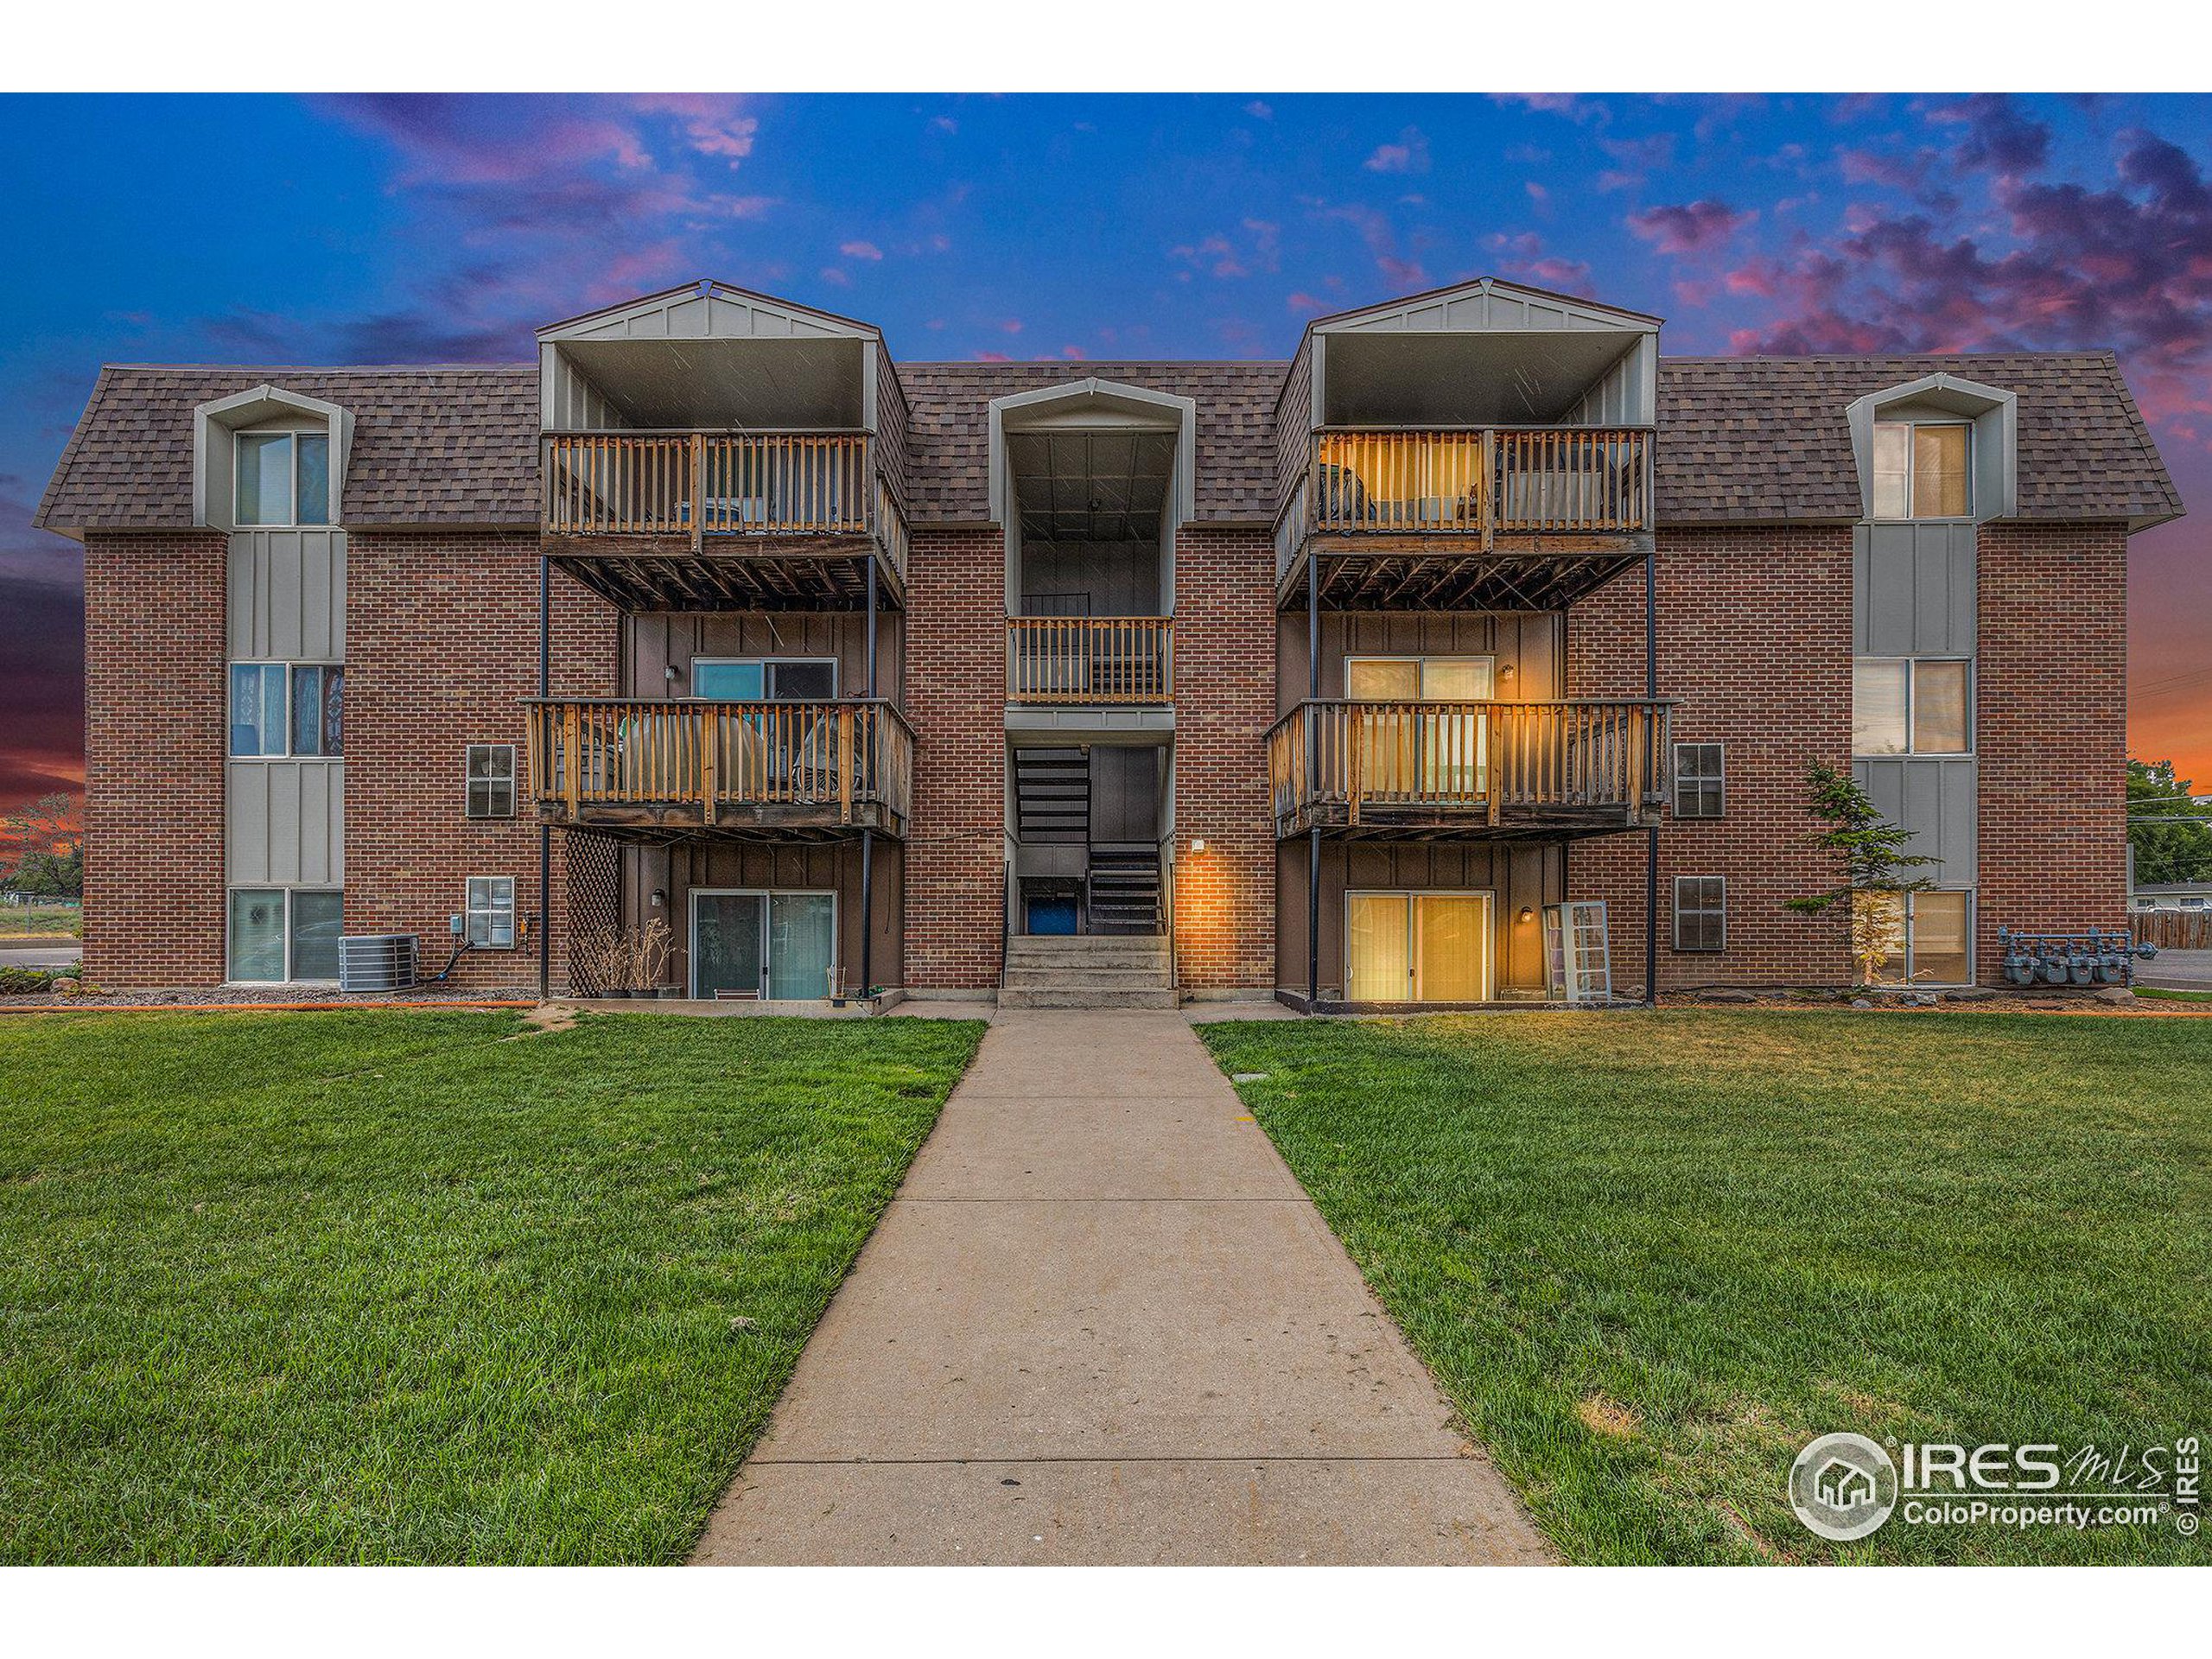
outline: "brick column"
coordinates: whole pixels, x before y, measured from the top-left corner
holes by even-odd
[[[1177,537],[1174,664],[1177,731],[1175,740],[1176,856],[1174,919],[1179,982],[1188,992],[1271,991],[1275,982],[1275,855],[1264,738],[1275,716],[1276,625],[1273,600],[1274,552],[1270,534],[1263,529],[1185,525]],[[1205,854],[1191,851],[1194,837],[1207,842]]]
[[[1810,921],[1783,908],[1783,900],[1817,890],[1833,879],[1805,845],[1815,827],[1806,814],[1805,772],[1815,761],[1848,769],[1852,695],[1852,532],[1847,526],[1661,531],[1657,566],[1661,696],[1676,698],[1675,739],[1726,744],[1726,817],[1714,821],[1667,819],[1660,836],[1660,985],[1847,983],[1852,974],[1840,919]],[[1643,576],[1631,569],[1568,610],[1566,696],[1641,698],[1645,691]],[[1607,901],[1616,990],[1640,987],[1643,976],[1646,837],[1641,833],[1579,840],[1567,853],[1570,896]],[[1675,875],[1720,875],[1727,880],[1727,950],[1719,953],[1675,953],[1672,949],[1672,880]]]
[[[916,989],[976,990],[995,988],[1000,978],[1003,919],[1006,758],[1004,727],[1006,592],[1003,534],[995,528],[915,531],[906,569],[906,715],[916,735],[912,823],[906,851],[906,982]]]
[[[227,735],[227,540],[219,531],[87,536],[86,543],[86,842],[83,972],[92,983],[111,988],[213,985],[224,978],[226,945],[225,812]]]
[[[538,543],[531,532],[351,532],[348,538],[345,928],[349,932],[413,932],[420,937],[423,970],[435,972],[451,949],[447,918],[462,907],[469,875],[514,877],[518,914],[537,914],[552,931],[555,988],[566,983],[566,836],[554,832],[550,895],[538,893],[538,830],[524,785],[528,740],[522,700],[537,693]],[[556,573],[552,582],[554,695],[613,695],[620,617],[603,600]],[[518,746],[517,815],[511,820],[467,817],[462,770],[468,743],[510,743]],[[456,988],[535,991],[538,963],[535,938],[525,949],[468,953],[454,969]]]
[[[2062,931],[2126,927],[2125,770],[2126,754],[2126,531],[2122,524],[2033,524],[2010,521],[1981,525],[1978,536],[1978,666],[1976,741],[1979,765],[1977,966],[1982,983],[2003,983],[1997,927]]]

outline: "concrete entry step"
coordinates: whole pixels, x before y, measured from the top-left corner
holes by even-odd
[[[1084,986],[1137,988],[1167,985],[1170,982],[1163,964],[1124,964],[1100,962],[1071,965],[1039,965],[1009,962],[1004,981],[1009,986]]]
[[[1016,936],[1008,939],[1007,949],[1009,960],[1020,958],[1084,960],[1114,958],[1167,961],[1169,944],[1163,937],[1138,935],[1066,935],[1063,936]]]
[[[1179,1006],[1179,994],[1173,987],[1156,985],[1109,988],[1064,984],[1011,986],[999,991],[998,1006],[1004,1009],[1173,1009]]]

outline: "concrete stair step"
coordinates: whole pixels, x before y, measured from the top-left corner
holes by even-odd
[[[1138,966],[1109,966],[1103,964],[1085,964],[1080,967],[1032,966],[1009,963],[1006,973],[1007,985],[1033,988],[1073,987],[1121,988],[1166,987],[1171,982],[1165,964],[1147,964]]]
[[[998,1007],[1012,1009],[1096,1008],[1101,1009],[1173,1009],[1179,1006],[1179,995],[1173,988],[1155,987],[1109,988],[1081,987],[1007,986],[998,993]]]
[[[1090,935],[1083,947],[1076,949],[1017,949],[1018,942],[1010,942],[1007,954],[1007,963],[1037,967],[1138,966],[1166,966],[1171,958],[1166,947],[1154,944],[1151,936],[1141,934]]]

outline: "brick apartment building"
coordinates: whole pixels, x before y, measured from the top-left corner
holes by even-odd
[[[343,937],[410,935],[458,987],[609,989],[610,944],[664,922],[671,983],[699,996],[977,992],[1029,1004],[1275,995],[1298,1007],[1585,1000],[1708,984],[1845,983],[1853,973],[1838,928],[1783,908],[1833,878],[1807,849],[1806,770],[1845,765],[1934,862],[1904,922],[1894,974],[1929,986],[1996,980],[1996,929],[2124,926],[2125,566],[2129,534],[2179,514],[2177,497],[2109,353],[1700,359],[1661,357],[1656,318],[1487,280],[1316,321],[1287,363],[896,364],[872,326],[705,282],[544,327],[534,365],[430,367],[115,366],[104,371],[37,514],[86,548],[88,687],[87,975],[114,987],[334,981]]]

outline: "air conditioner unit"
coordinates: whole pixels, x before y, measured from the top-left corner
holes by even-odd
[[[410,988],[417,983],[417,940],[413,934],[345,936],[340,939],[340,985],[344,992],[386,992]]]

